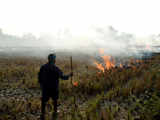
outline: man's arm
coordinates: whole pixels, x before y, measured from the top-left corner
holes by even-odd
[[[69,75],[64,75],[62,71],[58,68],[58,72],[61,79],[66,80],[70,79],[68,78],[74,75],[72,74],[74,73],[67,74]]]

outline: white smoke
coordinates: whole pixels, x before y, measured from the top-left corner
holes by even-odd
[[[12,47],[16,51],[21,51],[21,49],[25,48],[25,50],[31,50],[32,47],[36,53],[40,53],[36,55],[41,55],[40,49],[44,49],[42,50],[48,49],[56,51],[61,50],[69,50],[73,52],[78,51],[86,53],[90,53],[94,54],[96,51],[97,53],[100,48],[104,49],[105,53],[111,55],[135,55],[135,54],[139,55],[140,52],[159,52],[159,47],[154,47],[160,45],[160,35],[157,35],[147,36],[143,38],[139,38],[133,34],[123,33],[116,30],[112,27],[111,26],[107,27],[92,27],[82,34],[74,34],[68,29],[66,29],[59,31],[53,35],[54,34],[41,35],[39,38],[34,36],[33,34],[26,34],[21,37],[10,35],[3,33],[1,29],[0,32],[0,53],[3,51],[10,51]],[[2,49],[7,48],[4,50]]]

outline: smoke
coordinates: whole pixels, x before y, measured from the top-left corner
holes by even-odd
[[[0,29],[0,54],[8,52],[9,53],[16,53],[20,52],[22,55],[24,51],[26,56],[27,55],[35,55],[40,56],[44,51],[44,55],[52,51],[68,51],[73,53],[76,52],[80,52],[93,55],[98,52],[100,48],[104,49],[105,54],[116,56],[122,55],[125,56],[136,56],[134,55],[140,56],[141,53],[148,52],[158,52],[160,51],[159,47],[160,43],[160,35],[153,35],[140,38],[132,34],[120,32],[115,29],[111,26],[107,27],[93,27],[79,34],[80,33],[75,33],[69,29],[67,29],[61,30],[56,33],[52,34],[44,34],[39,37],[35,37],[33,34],[29,33],[22,36],[21,37],[13,35],[9,35],[4,33]]]
[[[31,33],[25,34],[21,37],[16,36],[12,35],[9,35],[2,32],[2,30],[0,30],[0,47],[34,47],[47,46],[45,45],[49,44],[40,38],[37,38],[32,34]]]
[[[157,47],[155,50],[155,46],[156,46],[160,45],[160,41],[159,37],[155,35],[143,37],[143,38],[138,37],[135,35],[127,33],[119,32],[112,27],[110,26],[111,27],[99,28],[95,28],[95,33],[97,36],[95,40],[94,41],[95,45],[100,48],[103,48],[106,53],[106,54],[115,55],[121,55],[131,56],[136,54],[137,55],[141,54],[143,52],[158,52],[158,51]]]

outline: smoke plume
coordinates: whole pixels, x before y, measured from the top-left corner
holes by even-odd
[[[18,36],[6,34],[1,30],[0,31],[0,54],[4,53],[14,53],[19,52],[23,53],[23,51],[26,52],[26,55],[32,55],[30,54],[36,55],[38,56],[42,54],[42,51],[48,51],[44,53],[48,53],[52,51],[69,51],[73,53],[74,52],[80,52],[93,55],[98,52],[99,49],[104,49],[105,54],[116,56],[122,55],[126,56],[139,55],[142,53],[147,52],[159,52],[160,50],[159,48],[160,44],[160,35],[153,35],[140,38],[132,34],[120,32],[115,29],[111,26],[107,27],[93,27],[89,29],[88,30],[88,31],[82,34],[74,34],[68,29],[61,30],[54,34],[42,35],[39,37],[35,37],[32,33],[26,34],[20,37]]]

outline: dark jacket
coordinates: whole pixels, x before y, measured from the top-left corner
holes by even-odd
[[[48,62],[46,65],[45,63],[42,67],[41,65],[40,71],[38,75],[38,79],[40,84],[42,88],[42,90],[47,90],[58,91],[59,87],[59,78],[63,79],[64,80],[68,80],[70,75],[63,75],[63,72],[55,65],[50,65]]]

